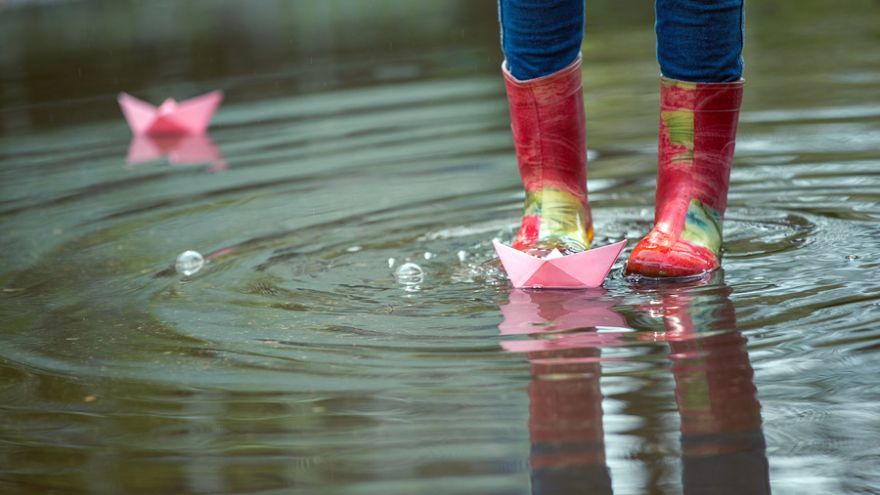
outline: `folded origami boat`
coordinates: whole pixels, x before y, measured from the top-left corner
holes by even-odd
[[[600,287],[626,243],[624,240],[616,243],[569,255],[562,255],[557,249],[545,258],[536,257],[512,248],[497,241],[492,241],[511,282],[515,288],[538,288],[579,289]]]
[[[172,99],[167,99],[158,107],[138,99],[126,93],[121,93],[118,98],[119,104],[134,135],[171,135],[204,134],[216,109],[222,100],[224,94],[219,90],[178,103]]]

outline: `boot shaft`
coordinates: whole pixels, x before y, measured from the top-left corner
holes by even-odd
[[[551,75],[526,81],[517,80],[503,67],[519,170],[526,193],[523,221],[513,247],[537,255],[544,255],[556,249],[566,253],[580,252],[589,248],[592,237],[592,221],[587,199],[586,176],[586,145],[580,57],[567,67]]]
[[[659,156],[655,223],[674,223],[668,227],[675,234],[681,231],[688,206],[695,200],[708,209],[709,216],[715,216],[719,222],[726,209],[731,164],[735,146],[736,130],[742,97],[742,81],[730,83],[691,83],[661,78],[660,105]]]
[[[579,57],[572,64],[556,73],[543,77],[526,81],[518,81],[504,68],[504,76],[511,116],[511,124],[521,178],[527,192],[534,192],[548,186],[569,192],[586,202],[586,141],[581,76],[581,62]]]

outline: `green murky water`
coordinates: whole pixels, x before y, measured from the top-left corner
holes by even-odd
[[[880,248],[880,5],[867,0],[837,4],[785,1],[750,6],[746,91],[726,231],[725,271],[704,284],[641,287],[622,279],[619,264],[602,291],[514,292],[492,262],[491,238],[512,238],[521,203],[501,81],[494,5],[480,2],[264,2],[252,4],[97,1],[0,8],[0,230],[0,490],[4,493],[516,494],[581,493],[873,493],[880,489],[880,364]],[[590,190],[599,244],[624,237],[634,242],[651,227],[657,92],[650,10],[638,2],[589,4],[584,83],[591,154]],[[151,100],[191,96],[219,86],[228,94],[206,142],[161,144],[171,160],[126,163],[133,144],[113,98],[122,89]],[[206,254],[207,266],[189,278],[174,272],[174,259],[189,248]],[[399,280],[394,271],[407,261],[419,264],[423,275]]]

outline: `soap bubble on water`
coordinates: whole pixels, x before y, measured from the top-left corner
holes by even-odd
[[[196,273],[202,269],[205,263],[203,256],[198,251],[188,250],[178,256],[175,264],[175,268],[177,272],[185,276],[190,276]]]
[[[395,273],[398,282],[406,286],[415,286],[421,284],[424,279],[424,272],[420,266],[411,262],[407,262],[398,267]]]

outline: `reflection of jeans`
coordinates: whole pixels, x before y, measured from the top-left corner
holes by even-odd
[[[693,82],[726,82],[739,80],[742,74],[743,20],[743,0],[655,0],[656,17],[657,57],[663,75],[670,78]],[[526,80],[550,74],[564,68],[577,57],[583,37],[584,13],[584,0],[499,0],[499,16],[502,28],[502,45],[509,70],[516,79]]]
[[[703,441],[708,444],[719,445],[733,441],[738,443],[738,450],[710,455],[690,456],[683,456],[682,481],[685,495],[769,495],[771,491],[769,484],[769,469],[765,451],[765,441],[761,429],[751,431],[731,433],[726,439],[722,434],[700,439],[682,437],[682,444]]]

